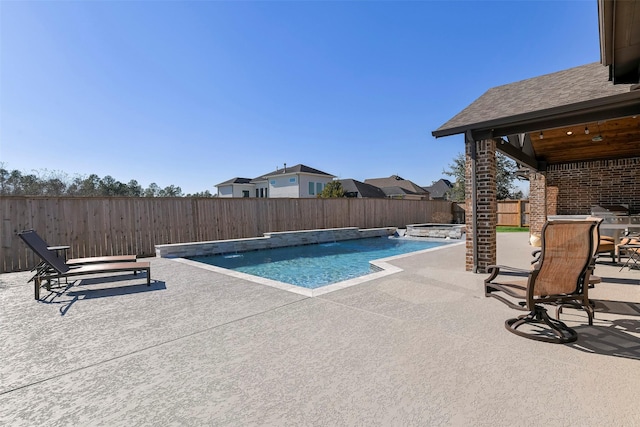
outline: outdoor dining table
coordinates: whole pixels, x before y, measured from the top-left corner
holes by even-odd
[[[622,271],[625,267],[632,268],[640,268],[640,244],[623,244],[618,246],[619,251],[618,258],[618,262],[621,263],[622,252],[625,252],[627,255],[627,259],[625,263],[621,267],[619,271]]]

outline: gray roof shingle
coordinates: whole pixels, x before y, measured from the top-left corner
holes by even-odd
[[[285,170],[285,168],[279,169],[266,174],[259,176],[253,180],[263,180],[275,175],[281,175],[285,173],[307,173],[321,175],[325,175],[331,177],[335,176],[325,172],[312,168],[302,164],[299,164],[294,166],[287,166]]]
[[[520,81],[496,87],[490,89],[463,110],[437,129],[433,134],[440,133],[436,136],[445,136],[463,132],[465,128],[470,128],[474,125],[495,120],[578,103],[611,96],[629,92],[631,85],[614,85],[609,80],[609,69],[599,63],[592,63],[577,67]]]
[[[221,183],[220,183],[215,186],[219,186],[233,184],[247,184],[251,183],[251,178],[246,178],[236,177]]]
[[[358,193],[360,197],[365,198],[386,198],[386,196],[382,189],[373,185],[368,184],[363,182],[352,179],[344,179],[339,181],[340,182],[345,193]]]
[[[431,186],[426,186],[422,187],[424,190],[429,192],[432,199],[439,199],[444,198],[446,194],[454,185],[448,180],[444,179],[440,179]]]
[[[413,193],[422,194],[427,192],[421,187],[409,180],[404,179],[396,175],[392,175],[391,177],[385,178],[378,178],[366,179],[364,182],[367,184],[373,185],[384,189],[386,187],[399,187],[408,190]]]
[[[396,186],[391,186],[389,187],[382,187],[381,189],[385,194],[386,195],[390,197],[401,195],[414,195],[419,194],[415,192],[402,187]]]

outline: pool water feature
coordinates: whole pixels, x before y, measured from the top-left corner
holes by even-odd
[[[436,248],[453,243],[449,241],[435,241],[427,239],[405,239],[382,237],[362,239],[261,250],[218,255],[189,257],[190,260],[277,282],[312,290],[379,272],[384,269],[372,264],[372,260],[379,260]]]

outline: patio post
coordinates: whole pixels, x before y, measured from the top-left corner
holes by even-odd
[[[530,196],[529,194],[530,208],[530,242],[532,246],[540,246],[541,242],[540,243],[542,229],[547,217],[547,205],[546,201],[547,197],[546,177],[545,174],[538,172],[531,172],[529,176]]]
[[[496,142],[491,139],[475,141],[471,134],[467,133],[465,140],[465,151],[466,157],[465,178],[465,210],[472,213],[466,216],[466,270],[478,273],[485,273],[488,266],[496,263],[496,236],[497,214],[496,167]]]

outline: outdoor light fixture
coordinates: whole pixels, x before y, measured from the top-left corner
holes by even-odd
[[[567,135],[571,135],[574,133],[571,131],[567,131],[566,133]]]
[[[539,134],[539,139],[543,139],[543,133],[542,130]]]
[[[599,123],[597,123],[598,131],[598,135],[594,136],[592,139],[593,142],[600,142],[604,139],[603,138],[600,131],[599,127]]]
[[[589,130],[587,126],[585,126],[584,133],[588,135],[589,134]]]

